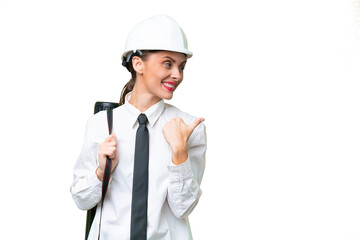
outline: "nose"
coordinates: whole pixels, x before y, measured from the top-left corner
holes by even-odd
[[[182,76],[183,76],[179,69],[175,67],[172,69],[171,76],[171,78],[176,81],[180,81],[182,80]]]

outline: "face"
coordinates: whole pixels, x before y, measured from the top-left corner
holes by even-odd
[[[141,79],[142,84],[144,89],[158,98],[170,100],[173,96],[173,94],[176,89],[183,80],[183,72],[185,67],[186,61],[186,56],[182,53],[167,51],[158,51],[160,52],[155,52],[149,55],[147,59],[141,63],[142,68],[141,69],[140,74],[138,74],[137,81]]]

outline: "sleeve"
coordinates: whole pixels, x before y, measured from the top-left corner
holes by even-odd
[[[88,210],[95,206],[101,199],[102,182],[97,178],[96,174],[96,170],[98,166],[98,150],[99,144],[95,137],[94,130],[95,125],[92,124],[92,118],[90,117],[87,122],[86,127],[85,133],[85,137],[81,151],[73,170],[73,182],[70,189],[71,194],[73,199],[78,207],[83,210]]]
[[[171,210],[177,218],[184,218],[189,215],[197,204],[202,193],[200,188],[205,166],[205,157],[207,146],[207,142],[206,129],[204,124],[200,123],[194,130],[187,143],[188,151],[188,158],[184,163],[177,165],[172,164],[168,167],[170,175],[170,179],[168,189],[168,202]]]

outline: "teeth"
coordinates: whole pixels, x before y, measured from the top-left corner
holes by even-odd
[[[166,86],[171,88],[175,88],[173,87],[175,86],[168,83],[162,83]]]

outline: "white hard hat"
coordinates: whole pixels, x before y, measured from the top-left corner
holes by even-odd
[[[168,16],[164,15],[156,15],[139,23],[131,30],[129,34],[126,42],[125,49],[122,55],[122,61],[130,60],[128,56],[132,53],[134,53],[138,50],[162,50],[178,52],[183,53],[189,58],[193,55],[188,49],[187,39],[184,32],[176,22],[175,20]]]

